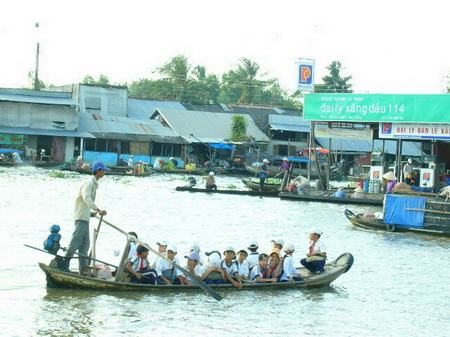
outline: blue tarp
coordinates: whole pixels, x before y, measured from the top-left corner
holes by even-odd
[[[309,159],[308,158],[300,157],[288,156],[290,157],[286,157],[291,162],[302,163],[308,163],[309,161]],[[273,160],[281,160],[285,157],[274,157]]]
[[[23,154],[23,151],[14,149],[0,149],[0,153],[7,154],[15,152],[20,153],[18,154]]]
[[[417,209],[424,210],[426,203],[426,197],[413,197],[393,195],[386,195],[384,214],[384,220],[386,224],[392,224],[398,227],[413,228],[424,228],[424,219],[425,211],[418,211],[406,210],[409,209]]]
[[[230,151],[235,149],[235,145],[231,144],[221,143],[208,143],[208,145],[215,149],[227,150],[231,150]]]

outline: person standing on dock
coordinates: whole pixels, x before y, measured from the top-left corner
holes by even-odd
[[[269,160],[265,159],[264,158],[263,163],[260,168],[260,191],[263,191],[265,181],[268,177],[268,168]]]
[[[101,210],[94,202],[96,197],[96,193],[98,186],[98,180],[102,178],[109,169],[104,163],[98,161],[93,164],[92,169],[92,175],[88,181],[83,184],[78,193],[75,203],[75,212],[74,216],[75,224],[75,228],[65,256],[65,269],[69,269],[70,261],[76,251],[77,251],[82,255],[87,255],[90,246],[89,229],[89,222],[92,210],[102,216],[107,214],[106,210]],[[85,258],[79,258],[79,270],[81,274],[86,272],[86,268],[89,264],[89,259]]]
[[[409,185],[411,185],[411,181],[413,169],[413,163],[411,158],[410,157],[407,161],[407,162],[403,167],[403,182]]]

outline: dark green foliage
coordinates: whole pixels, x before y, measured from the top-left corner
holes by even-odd
[[[352,76],[348,76],[344,77],[341,76],[341,70],[343,69],[342,65],[340,61],[334,61],[326,68],[329,70],[330,74],[322,78],[324,83],[315,85],[315,93],[352,93],[352,84],[348,83],[352,78]]]

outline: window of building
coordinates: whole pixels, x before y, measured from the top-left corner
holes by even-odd
[[[97,142],[96,151],[101,152],[106,152],[107,150],[107,140],[103,139],[97,139]]]
[[[181,157],[182,153],[182,145],[180,144],[172,144],[172,156]]]
[[[108,140],[108,147],[107,151],[110,152],[114,153],[118,153],[119,147],[119,141],[113,140]]]
[[[96,139],[88,138],[89,139],[85,139],[85,150],[88,151],[95,151],[96,147]]]
[[[162,145],[164,144],[155,142],[152,145],[152,150],[151,154],[154,156],[161,156],[162,154]]]
[[[130,142],[124,141],[123,141],[121,143],[121,149],[120,153],[123,154],[130,154]]]

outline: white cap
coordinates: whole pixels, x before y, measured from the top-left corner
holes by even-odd
[[[278,240],[273,240],[271,241],[275,244],[278,244],[282,246],[284,246],[284,240],[280,239],[276,239]]]
[[[198,254],[200,251],[200,247],[198,242],[193,242],[195,243],[192,243],[190,247],[190,251],[196,251]]]
[[[295,250],[295,246],[291,243],[288,243],[284,248],[285,251],[288,252],[293,252]]]
[[[166,240],[160,240],[162,241],[158,241],[156,244],[160,246],[167,246],[168,244]]]
[[[234,252],[235,254],[235,250],[234,247],[230,246],[228,246],[224,249],[224,253],[228,251]]]
[[[253,242],[252,240],[248,246],[249,250],[251,248],[258,248],[258,244],[257,241],[253,240]]]
[[[269,163],[269,160],[267,159],[263,159],[263,163]]]
[[[310,233],[311,234],[316,234],[320,236],[324,233],[322,231],[318,229],[313,229],[315,230],[311,230]]]
[[[167,251],[171,251],[177,253],[177,247],[175,245],[171,244],[167,247]]]
[[[281,160],[285,161],[289,161],[290,160],[286,157],[285,157]]]
[[[214,172],[212,171],[210,172],[209,173],[210,176],[214,176]]]
[[[406,161],[410,164],[412,164],[412,159],[410,158]]]

